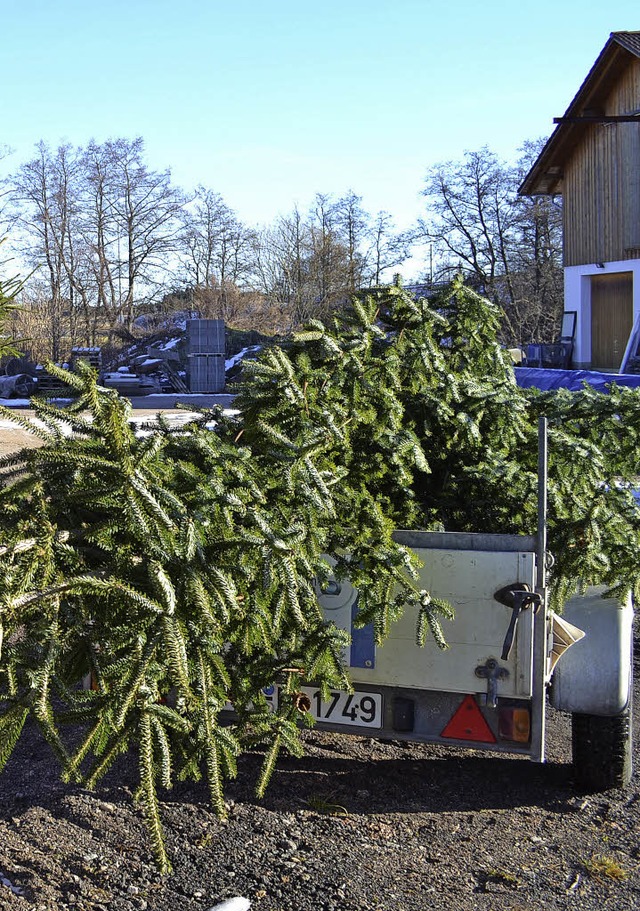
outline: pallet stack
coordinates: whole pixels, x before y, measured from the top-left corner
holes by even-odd
[[[82,360],[87,363],[93,368],[100,373],[102,369],[102,352],[100,347],[73,347],[71,351],[70,362],[70,368],[73,372],[77,363]]]

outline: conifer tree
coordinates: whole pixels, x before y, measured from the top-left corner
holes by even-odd
[[[94,786],[122,752],[135,750],[140,772],[139,793],[159,865],[168,870],[159,811],[158,787],[168,788],[174,779],[206,775],[214,808],[224,816],[223,780],[235,772],[235,759],[242,747],[264,742],[268,749],[258,789],[263,793],[281,748],[300,753],[297,721],[306,713],[298,694],[302,675],[323,687],[350,687],[341,662],[345,633],[326,623],[317,602],[317,579],[329,571],[325,555],[336,514],[328,449],[335,442],[316,433],[285,442],[265,424],[254,433],[256,453],[236,440],[238,428],[219,414],[216,432],[204,426],[208,415],[177,433],[161,422],[142,438],[133,430],[127,401],[98,387],[88,366],[74,376],[49,365],[49,369],[75,388],[78,398],[64,411],[45,402],[35,402],[38,423],[13,416],[44,444],[1,460],[0,518],[2,587],[0,673],[0,760],[5,764],[29,714],[60,761],[65,779]],[[382,557],[365,571],[376,591],[391,572]],[[278,711],[271,713],[261,689],[276,681],[281,685]],[[84,739],[71,750],[65,732],[69,723],[84,725]],[[220,715],[230,701],[236,710],[237,724],[223,726]],[[90,691],[78,687],[88,674],[94,683]]]
[[[317,594],[331,573],[348,578],[360,591],[359,623],[373,622],[379,642],[403,610],[413,610],[419,643],[429,634],[444,647],[450,607],[415,587],[415,556],[393,540],[396,527],[531,533],[536,525],[536,424],[539,413],[550,418],[550,549],[556,562],[551,576],[556,604],[581,582],[638,588],[639,511],[629,486],[639,474],[640,397],[633,390],[539,394],[520,390],[497,340],[499,314],[493,306],[458,281],[435,302],[416,300],[399,286],[366,292],[328,326],[316,321],[245,369],[236,416],[204,410],[186,426],[175,430],[160,418],[139,433],[131,422],[130,406],[112,391],[100,388],[90,368],[81,365],[77,375],[49,367],[76,390],[77,399],[66,409],[35,401],[36,422],[2,411],[40,438],[41,446],[0,460],[0,770],[7,761],[29,716],[61,763],[64,779],[93,787],[122,753],[134,756],[139,768],[139,796],[159,866],[169,869],[160,816],[160,794],[176,779],[206,779],[213,807],[224,816],[223,788],[242,750],[260,744],[266,752],[257,791],[263,794],[282,750],[300,754],[299,723],[311,720],[299,688],[304,679],[323,689],[350,687],[341,656],[347,634],[324,620]],[[278,709],[272,713],[262,690],[275,682],[280,690]]]
[[[9,356],[18,356],[20,352],[15,347],[12,337],[6,333],[7,323],[13,312],[20,308],[16,302],[16,298],[22,289],[23,285],[22,281],[18,277],[8,279],[0,280],[0,357]],[[5,238],[0,238],[0,245],[4,242]]]

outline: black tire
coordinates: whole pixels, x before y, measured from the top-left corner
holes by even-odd
[[[632,710],[630,704],[623,712],[614,716],[598,716],[586,714],[572,714],[572,747],[573,767],[575,783],[580,789],[594,792],[623,787],[629,784],[632,774]]]

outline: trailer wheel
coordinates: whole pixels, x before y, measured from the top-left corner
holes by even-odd
[[[596,792],[626,786],[630,781],[632,773],[632,709],[630,703],[624,711],[615,716],[598,716],[586,714],[572,714],[572,749],[574,777],[576,785],[583,790]]]

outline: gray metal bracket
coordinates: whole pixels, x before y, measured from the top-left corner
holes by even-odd
[[[475,668],[475,675],[480,678],[487,680],[487,684],[486,705],[492,708],[497,707],[498,685],[498,681],[503,680],[508,678],[510,674],[508,669],[500,665],[496,659],[490,658],[483,664]]]

